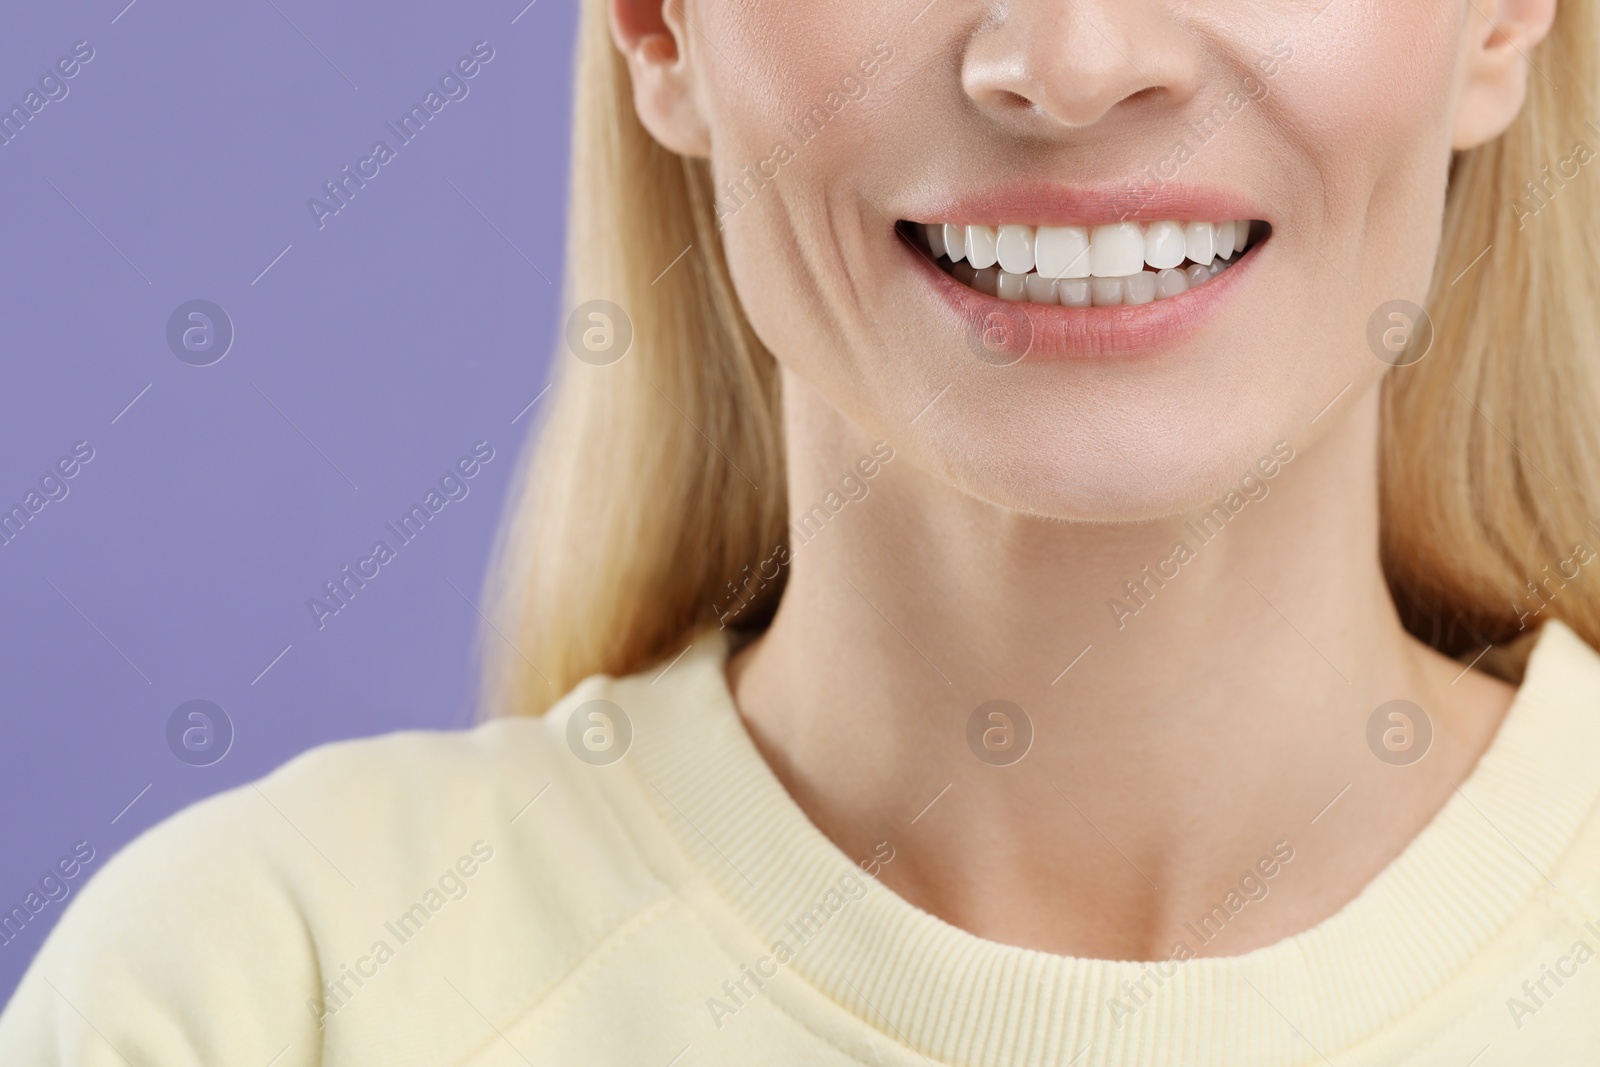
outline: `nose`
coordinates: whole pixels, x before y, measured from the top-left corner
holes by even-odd
[[[1045,135],[1081,129],[1102,121],[1121,105],[1164,102],[1170,106],[1183,103],[1197,92],[1200,62],[1198,39],[1169,13],[1167,0],[1010,0],[972,40],[962,62],[963,89],[983,112],[1024,132]]]

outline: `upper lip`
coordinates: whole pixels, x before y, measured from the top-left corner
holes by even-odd
[[[969,225],[1096,226],[1125,221],[1224,221],[1232,219],[1272,221],[1258,201],[1230,189],[1163,183],[1141,177],[1126,182],[1091,185],[1071,185],[1039,181],[1010,183],[951,195],[916,205],[901,217],[920,223],[952,223]]]

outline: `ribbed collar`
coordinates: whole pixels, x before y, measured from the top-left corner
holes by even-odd
[[[1421,834],[1346,907],[1309,930],[1242,956],[1195,959],[1183,964],[1135,1014],[1116,1026],[1107,1003],[1146,971],[1147,964],[1060,956],[982,940],[925,912],[868,878],[866,895],[844,907],[836,929],[808,944],[791,967],[825,997],[886,1035],[935,1060],[964,1067],[1049,1064],[1100,1067],[1130,1063],[1296,1063],[1350,1048],[1398,1019],[1454,976],[1545,887],[1600,797],[1593,756],[1600,748],[1600,658],[1566,626],[1547,621],[1510,711],[1477,767]],[[628,762],[677,845],[734,916],[765,944],[794,939],[790,926],[858,867],[809,821],[761,758],[736,711],[724,674],[727,645],[721,633],[707,630],[667,673],[620,679],[609,687],[635,722]]]

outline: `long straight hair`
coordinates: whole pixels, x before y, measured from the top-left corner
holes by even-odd
[[[633,109],[631,79],[609,33],[605,0],[581,0],[564,307],[605,299],[623,310],[632,328],[631,346],[619,360],[600,366],[560,353],[543,419],[523,462],[486,591],[499,626],[485,641],[485,714],[538,714],[591,673],[628,674],[682,649],[693,629],[712,620],[733,579],[758,566],[786,536],[785,467],[777,367],[740,308],[722,251],[708,165],[667,152],[645,130]],[[1390,371],[1384,385],[1381,484],[1382,556],[1392,594],[1409,631],[1451,656],[1496,646],[1480,665],[1517,681],[1530,634],[1547,618],[1559,618],[1600,647],[1600,595],[1582,567],[1600,550],[1600,373],[1600,271],[1592,239],[1600,211],[1600,173],[1577,172],[1600,145],[1596,50],[1600,35],[1594,0],[1562,0],[1551,34],[1532,55],[1527,104],[1505,135],[1457,156],[1451,174],[1441,248],[1428,306],[1435,340],[1425,359]],[[769,618],[782,588],[781,576],[739,618],[756,627]]]

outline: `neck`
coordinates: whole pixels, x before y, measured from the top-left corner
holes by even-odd
[[[1485,748],[1509,702],[1510,689],[1436,655],[1405,634],[1388,593],[1378,558],[1377,393],[1344,400],[1342,417],[1311,443],[1286,442],[1240,464],[1250,483],[1201,511],[1140,524],[1073,524],[1027,516],[979,501],[916,466],[910,439],[873,470],[874,440],[789,375],[784,382],[792,523],[788,583],[772,626],[729,665],[736,699],[759,746],[810,818],[851,856],[868,857],[886,841],[898,859],[880,877],[909,900],[984,937],[1069,954],[1154,959],[1264,856],[1295,854],[1277,873],[1279,904],[1244,911],[1198,953],[1234,954],[1288,935],[1336,911],[1420,830]],[[1398,698],[1424,707],[1433,733],[1429,757],[1400,768],[1373,754],[1367,724],[1377,707]]]

